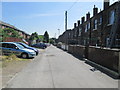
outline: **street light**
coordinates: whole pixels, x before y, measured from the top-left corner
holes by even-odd
[[[60,35],[60,29],[58,29],[58,38]]]

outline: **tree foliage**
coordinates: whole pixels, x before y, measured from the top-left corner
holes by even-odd
[[[35,32],[31,34],[30,39],[31,40],[39,40],[39,36],[37,32]]]
[[[49,35],[47,31],[45,31],[44,36],[44,42],[49,43]]]
[[[41,40],[43,43],[44,39],[44,35],[39,35],[40,42]]]

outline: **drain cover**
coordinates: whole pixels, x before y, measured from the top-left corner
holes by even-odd
[[[49,57],[52,56],[56,56],[54,55],[45,55]]]

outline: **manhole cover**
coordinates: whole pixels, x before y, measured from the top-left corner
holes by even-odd
[[[52,56],[56,56],[54,55],[47,55],[45,56],[51,57]]]

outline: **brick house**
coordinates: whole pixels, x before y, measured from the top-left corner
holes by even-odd
[[[0,21],[0,28],[4,29],[5,28],[9,28],[14,29],[17,33],[18,31],[18,34],[22,37],[24,38],[22,39],[28,40],[30,37],[30,35],[21,30],[20,30],[12,25],[9,24],[4,22]]]
[[[81,20],[81,24],[79,19],[77,23],[78,24],[74,23],[74,27],[71,31],[70,33],[71,37],[69,40],[70,42],[75,42],[73,43],[68,43],[71,44],[88,45],[94,46],[111,47],[115,47],[119,48],[120,46],[120,28],[119,30],[120,26],[120,2],[116,2],[113,4],[109,6],[109,2],[109,0],[108,1],[108,2],[105,2],[105,0],[104,1],[104,8],[102,12],[101,10],[98,14],[98,9],[94,4],[93,13],[93,17],[90,17],[90,13],[88,12],[86,15],[86,21],[84,16],[83,18],[82,16]],[[61,41],[65,39],[66,40],[68,40],[68,39],[65,35],[64,33],[68,31],[65,31],[60,37],[61,39],[62,37]]]

